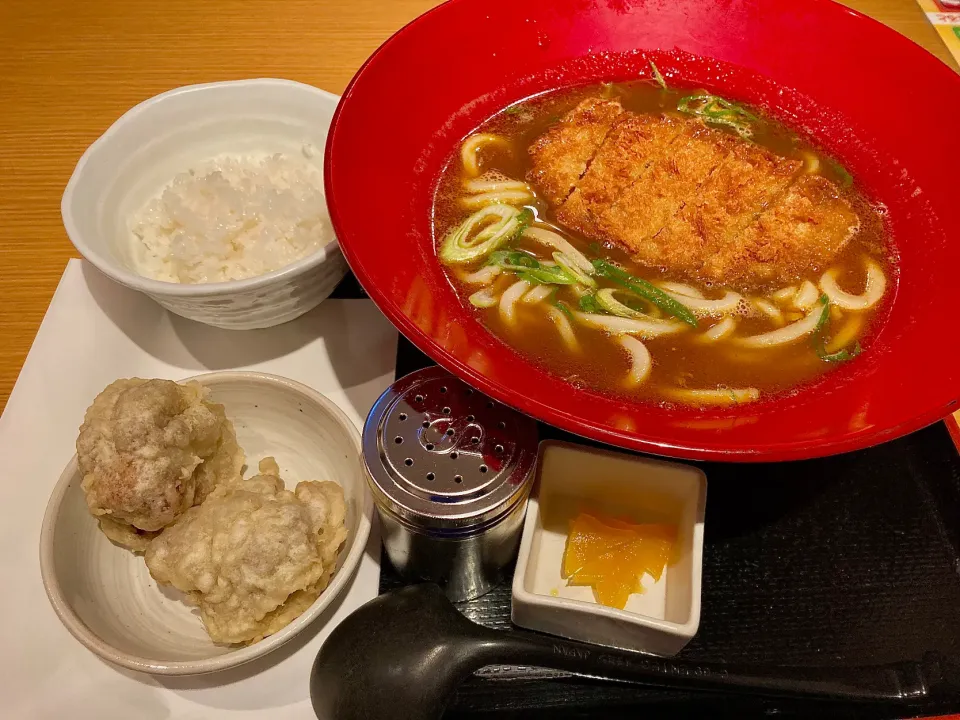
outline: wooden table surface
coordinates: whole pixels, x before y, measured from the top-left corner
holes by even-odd
[[[81,152],[129,107],[155,94],[183,84],[263,76],[286,77],[340,93],[366,57],[396,29],[437,3],[433,0],[224,0],[95,0],[0,0],[0,334],[0,410],[5,404],[68,258],[78,256],[62,228],[59,207],[62,190]],[[952,59],[914,0],[849,0],[845,3],[889,25],[955,67]]]

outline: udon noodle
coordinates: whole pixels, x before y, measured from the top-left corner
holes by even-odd
[[[821,268],[812,267],[785,283],[740,284],[700,278],[636,259],[615,242],[596,242],[558,221],[556,208],[532,180],[527,149],[532,140],[557,123],[557,117],[591,94],[591,89],[533,100],[498,115],[465,140],[441,180],[435,205],[438,254],[459,293],[474,306],[485,324],[508,343],[540,360],[551,370],[571,381],[653,400],[699,405],[736,405],[756,400],[766,393],[787,391],[857,357],[864,348],[874,315],[887,296],[891,275],[883,224],[878,214],[850,183],[842,167],[791,132],[754,111],[734,112],[725,106],[675,97],[673,91],[641,84],[615,89],[623,106],[640,115],[658,113],[696,113],[709,106],[722,108],[717,116],[700,116],[707,127],[715,125],[741,143],[758,144],[796,162],[796,173],[821,176],[840,189],[844,205],[853,208],[860,223],[842,249]],[[723,127],[725,118],[740,125]]]

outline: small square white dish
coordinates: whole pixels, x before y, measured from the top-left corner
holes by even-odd
[[[529,502],[512,589],[512,620],[519,626],[559,636],[610,647],[667,656],[676,655],[696,633],[699,627],[706,476],[699,468],[557,441],[541,442],[535,487]],[[597,604],[591,587],[568,586],[561,573],[569,522],[582,510],[619,518],[628,517],[638,522],[677,524],[678,534],[675,558],[655,584],[649,574],[641,581],[647,592],[631,595],[624,611]]]

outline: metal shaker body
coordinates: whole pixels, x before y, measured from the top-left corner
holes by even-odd
[[[533,478],[537,447],[536,423],[477,392],[440,368],[428,368],[402,378],[384,393],[371,410],[364,428],[363,452],[370,485],[380,517],[384,547],[392,563],[406,578],[438,581],[452,600],[465,600],[484,594],[497,583],[516,552]]]

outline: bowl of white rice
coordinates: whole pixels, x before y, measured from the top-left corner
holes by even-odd
[[[280,79],[259,79],[186,86],[159,95],[132,108],[113,124],[81,157],[64,192],[61,208],[66,231],[81,255],[114,281],[147,294],[170,311],[192,320],[227,329],[263,328],[287,322],[312,309],[331,293],[348,270],[331,227],[323,186],[323,155],[328,127],[340,97],[308,85]]]

